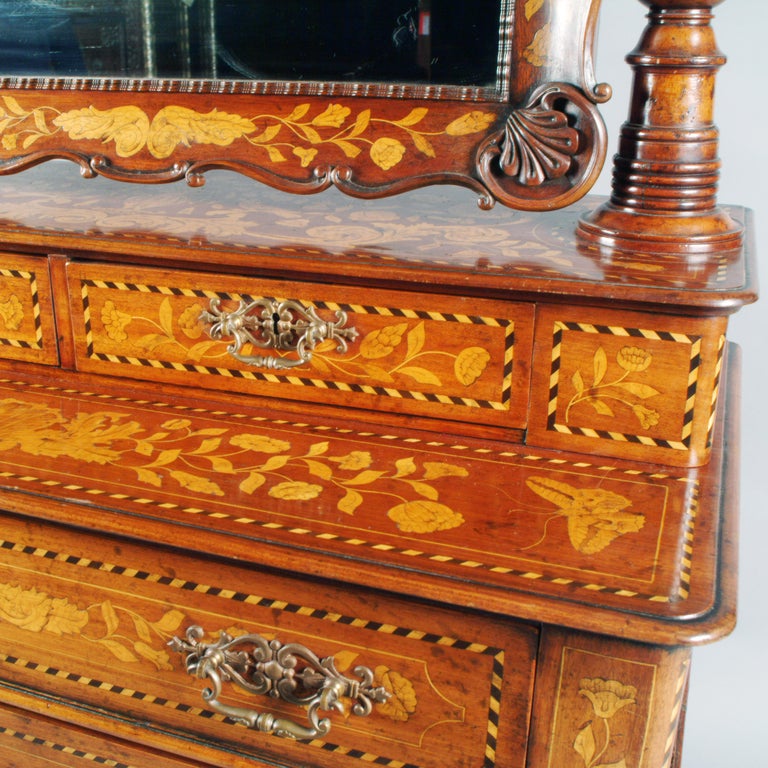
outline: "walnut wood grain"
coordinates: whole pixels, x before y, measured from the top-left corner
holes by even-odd
[[[40,247],[75,257],[161,266],[188,265],[211,272],[280,277],[288,271],[305,279],[367,286],[390,287],[496,299],[549,297],[601,304],[617,302],[650,306],[668,305],[685,314],[727,314],[756,299],[755,260],[751,211],[735,205],[728,210],[747,230],[742,248],[715,254],[701,262],[687,263],[673,254],[605,248],[582,242],[572,236],[580,217],[606,200],[592,196],[562,211],[527,214],[498,208],[491,213],[476,211],[465,190],[442,186],[383,200],[351,201],[333,194],[310,200],[255,186],[233,174],[217,173],[201,190],[177,186],[130,186],[99,179],[81,182],[71,172],[63,177],[73,183],[62,185],[60,165],[46,165],[5,180],[0,191],[1,242],[12,248],[39,252]]]
[[[107,742],[103,735],[50,717],[60,709],[53,701],[39,714],[12,706],[11,701],[29,705],[31,700],[17,691],[3,688],[4,701],[0,706],[2,724],[0,728],[0,757],[6,765],[27,768],[91,768],[108,764],[114,768],[198,768],[202,764],[189,755],[182,757],[147,749],[127,741],[120,741],[114,737],[123,730],[119,721],[105,722],[110,738]],[[246,764],[241,761],[229,763],[232,768],[243,768]]]
[[[583,198],[602,165],[606,141],[598,107],[611,93],[592,73],[598,0],[503,0],[497,82],[485,88],[346,84],[2,78],[0,86],[0,764],[136,768],[291,767],[538,768],[678,765],[692,648],[728,635],[735,623],[738,521],[739,351],[727,341],[729,316],[757,298],[750,211],[717,203],[717,137],[712,100],[716,72],[723,62],[710,23],[717,0],[649,0],[648,26],[633,54],[634,95],[615,163],[612,198]],[[202,625],[212,646],[219,631],[300,644],[352,679],[359,663],[388,691],[365,718],[351,717],[351,699],[334,710],[331,732],[291,741],[239,726],[205,702],[204,685],[165,644]],[[212,325],[238,330],[237,301],[251,308],[302,300],[327,323],[341,309],[359,334],[340,350],[323,341],[288,369],[250,367],[262,348],[252,339],[229,353]],[[262,710],[245,691],[226,689],[236,707]],[[293,320],[262,317],[273,336]],[[282,699],[271,702],[280,717],[299,720]],[[267,665],[272,675],[291,677],[290,667]],[[272,344],[270,356],[296,351]]]
[[[367,764],[362,755],[376,755],[380,763],[400,761],[431,768],[455,759],[468,764],[488,758],[499,764],[524,768],[527,721],[515,715],[529,708],[538,631],[525,623],[500,622],[475,613],[470,622],[462,612],[415,604],[367,590],[352,592],[346,587],[244,567],[228,566],[204,556],[167,551],[159,563],[156,553],[138,544],[4,518],[0,590],[5,605],[14,605],[19,622],[5,620],[0,648],[5,680],[18,689],[45,689],[52,698],[65,699],[92,713],[92,722],[103,716],[152,722],[153,727],[134,734],[136,741],[158,749],[175,736],[175,750],[184,755],[182,738],[195,744],[206,761],[221,766],[231,753],[238,760],[261,757],[316,766]],[[183,660],[167,643],[193,625],[203,625],[207,638],[215,640],[222,629],[237,636],[253,631],[280,641],[300,643],[322,657],[334,656],[336,669],[353,676],[356,665],[371,666],[378,684],[391,694],[365,718],[352,717],[352,712],[326,713],[334,723],[328,733],[304,740],[282,739],[241,727],[211,710],[201,695],[206,682],[187,675]],[[228,686],[222,697],[237,707],[269,710],[285,718],[302,719],[302,707]],[[57,545],[45,557],[49,567],[36,575],[27,571],[52,535]],[[76,594],[71,591],[72,579],[81,583]]]
[[[567,763],[590,766],[631,763],[642,768],[669,768],[676,748],[681,712],[690,671],[691,650],[680,648],[673,650],[627,643],[616,644],[606,637],[577,635],[554,629],[544,631],[536,689],[549,692],[534,702],[533,722],[548,736],[536,742],[530,757],[532,764],[549,768]]]

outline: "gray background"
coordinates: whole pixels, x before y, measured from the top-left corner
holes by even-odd
[[[763,508],[768,472],[766,453],[768,426],[768,357],[764,340],[768,327],[768,298],[745,308],[730,320],[729,337],[743,349],[742,412],[742,465],[739,615],[736,631],[727,639],[695,650],[683,756],[683,768],[728,768],[739,765],[768,766],[768,755],[762,744],[763,733],[768,730],[768,677],[764,649],[768,632],[766,585],[768,574],[768,510]],[[715,9],[714,27],[719,46],[729,60],[717,75],[715,120],[720,130],[720,153],[723,164],[719,200],[745,205],[756,211],[757,249],[763,263],[768,256],[768,177],[768,141],[765,136],[768,125],[768,94],[766,57],[768,20],[768,0],[728,0]],[[598,79],[612,84],[615,97],[602,109],[609,131],[609,159],[616,150],[618,131],[627,114],[632,73],[623,56],[634,48],[645,25],[646,7],[632,0],[603,0],[596,64]],[[610,159],[594,191],[605,194],[610,192]]]

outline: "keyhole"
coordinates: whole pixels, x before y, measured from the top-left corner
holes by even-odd
[[[273,326],[273,331],[275,336],[279,336],[279,322],[280,318],[277,312],[272,314]]]

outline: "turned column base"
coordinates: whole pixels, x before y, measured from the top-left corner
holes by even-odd
[[[649,7],[648,24],[635,50],[626,57],[634,71],[630,113],[620,133],[619,150],[614,160],[611,200],[581,220],[577,230],[583,240],[604,247],[705,257],[711,253],[740,249],[743,227],[717,206],[717,184],[719,175],[718,130],[712,119],[716,72],[726,59],[717,47],[711,23],[712,9],[722,0],[640,0]]]
[[[743,226],[722,209],[717,207],[709,211],[675,215],[671,216],[667,213],[655,213],[617,206],[610,201],[582,218],[577,225],[577,235],[584,241],[604,247],[628,251],[675,253],[683,255],[704,255],[715,252],[729,251],[741,248],[743,241]]]

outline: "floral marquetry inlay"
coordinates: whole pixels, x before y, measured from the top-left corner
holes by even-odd
[[[621,443],[631,442],[683,452],[691,448],[702,367],[707,363],[704,338],[701,334],[662,329],[555,320],[553,327],[547,430],[562,435],[573,435]]]
[[[12,358],[50,364],[58,363],[58,352],[56,344],[47,265],[43,261],[29,256],[9,255],[4,257],[0,272],[0,358]]]
[[[461,511],[441,500],[440,483],[447,478],[469,479],[470,471],[460,463],[421,460],[416,456],[404,456],[390,464],[380,461],[370,450],[355,450],[340,455],[333,452],[329,441],[317,441],[300,448],[291,441],[258,431],[235,431],[213,427],[197,429],[189,418],[166,419],[155,432],[149,432],[139,423],[108,411],[82,413],[70,419],[52,409],[32,409],[19,400],[0,399],[0,450],[17,449],[32,455],[54,459],[69,456],[88,463],[119,467],[145,485],[161,488],[171,484],[178,489],[220,498],[227,494],[221,481],[237,480],[239,494],[251,495],[261,488],[272,498],[288,503],[313,501],[324,495],[329,487],[341,493],[336,509],[353,516],[369,496],[389,500],[385,515],[403,533],[426,534],[461,527],[466,523]],[[577,551],[587,554],[599,553],[618,537],[642,530],[646,516],[630,510],[631,500],[602,488],[578,488],[546,477],[532,476],[526,482],[531,491],[559,507],[553,516],[566,518],[570,542]],[[544,519],[540,540],[527,543],[524,549],[531,549],[548,536],[549,520]],[[544,516],[547,510],[534,512]]]
[[[512,427],[521,423],[525,369],[516,367],[517,356],[525,354],[532,311],[523,305],[507,307],[495,302],[428,302],[423,306],[398,303],[402,295],[385,295],[377,302],[357,291],[344,293],[313,285],[300,287],[219,277],[206,288],[193,287],[210,279],[194,273],[180,273],[172,284],[150,282],[157,274],[141,272],[126,277],[104,265],[98,271],[74,264],[70,269],[71,289],[83,298],[75,318],[81,367],[144,378],[148,369],[162,369],[162,375],[177,382],[218,389],[223,378],[238,391],[369,407],[377,399],[397,401],[393,408],[420,413],[451,413],[464,419],[471,412],[481,412],[477,419],[497,423],[497,414]]]
[[[86,606],[74,603],[65,597],[51,595],[32,587],[28,589],[13,583],[0,583],[0,624],[6,622],[29,632],[50,634],[59,637],[76,635],[88,643],[107,651],[122,662],[135,663],[143,660],[151,663],[159,670],[173,669],[165,645],[179,628],[186,616],[177,609],[167,610],[153,622],[135,611],[106,600]]]
[[[621,471],[603,466],[556,461],[537,454],[484,450],[432,441],[399,441],[385,434],[359,433],[258,415],[178,411],[160,403],[97,399],[86,394],[63,400],[44,391],[6,383],[0,402],[0,471],[8,481],[40,494],[60,493],[108,508],[115,503],[185,526],[215,527],[245,540],[266,533],[288,543],[321,541],[323,546],[348,556],[375,551],[378,558],[416,564],[425,558],[461,572],[470,567],[505,585],[532,578],[571,589],[595,589],[658,604],[688,600],[688,555],[657,555],[682,526],[693,536],[697,500],[678,476]]]
[[[389,465],[377,462],[370,451],[355,451],[335,456],[328,441],[317,441],[297,450],[291,441],[255,431],[235,431],[213,427],[197,429],[191,420],[183,418],[165,420],[157,431],[149,432],[138,422],[105,410],[67,418],[53,409],[31,409],[20,400],[0,400],[0,451],[17,448],[30,455],[55,459],[68,456],[87,463],[117,467],[134,474],[138,482],[159,488],[172,484],[177,489],[213,497],[226,496],[220,480],[237,479],[239,493],[250,496],[264,485],[269,497],[290,503],[311,501],[320,497],[329,486],[343,493],[336,506],[345,514],[353,515],[368,494],[390,498],[392,505],[385,514],[401,530],[423,534],[464,525],[463,515],[440,501],[439,486],[442,477],[467,477],[467,470],[458,464],[402,458]],[[23,429],[11,428],[11,424],[24,424]]]
[[[634,768],[667,765],[655,760],[647,761],[651,746],[649,742],[652,728],[658,728],[657,717],[666,725],[667,712],[655,706],[654,697],[671,670],[662,670],[653,654],[636,657],[603,651],[604,645],[576,647],[569,643],[559,648],[559,677],[546,744],[547,760],[540,763],[548,768]]]
[[[11,294],[4,298],[0,296],[0,320],[2,320],[5,330],[10,331],[17,331],[21,326],[24,316],[23,306],[15,294]]]
[[[161,729],[171,724],[197,736],[213,734],[240,746],[251,738],[237,723],[262,731],[301,738],[303,759],[311,759],[311,750],[348,755],[360,746],[381,765],[441,766],[453,747],[495,757],[501,696],[526,695],[531,683],[530,671],[514,661],[535,647],[536,633],[528,628],[499,631],[483,616],[474,623],[436,621],[427,613],[386,596],[374,609],[344,589],[319,590],[305,578],[276,575],[169,549],[159,558],[130,540],[97,552],[91,532],[55,537],[55,549],[45,545],[51,530],[46,523],[25,524],[14,521],[3,525],[0,546],[0,660],[7,681],[27,680],[53,695],[112,712],[130,710],[132,715]],[[440,749],[445,753],[430,761],[419,757]],[[216,686],[221,696],[207,695]],[[151,658],[145,645],[159,653]]]
[[[104,78],[93,68],[78,76],[5,77],[0,84],[0,175],[30,168],[48,159],[65,158],[77,164],[85,177],[99,175],[122,181],[165,182],[183,180],[196,187],[205,184],[207,172],[224,168],[290,193],[316,193],[333,187],[355,197],[382,198],[428,186],[455,184],[471,189],[483,210],[500,203],[515,209],[540,211],[566,207],[581,198],[595,182],[605,157],[608,136],[596,105],[610,98],[610,86],[596,83],[592,55],[598,0],[503,0],[494,4],[476,29],[477,39],[463,36],[458,18],[435,34],[427,31],[421,59],[401,69],[403,50],[368,51],[371,60],[338,73],[342,80],[324,81],[325,67],[294,80],[275,75],[220,79],[216,73],[204,75],[192,64],[193,76],[122,79],[113,72]],[[468,45],[479,58],[462,73],[455,59]],[[383,26],[374,37],[383,44],[389,34]],[[418,23],[405,35],[416,45]]]
[[[620,711],[636,702],[637,690],[635,686],[624,684],[616,680],[596,678],[585,678],[580,681],[579,694],[589,700],[596,720],[589,721],[579,732],[574,742],[573,747],[583,760],[585,768],[629,768],[624,756],[619,761],[604,762],[607,750],[612,746],[611,723],[613,719]]]
[[[0,216],[9,223],[6,236],[43,227],[60,250],[65,248],[64,239],[76,238],[78,248],[101,248],[106,241],[130,247],[140,233],[162,255],[180,254],[205,242],[222,254],[250,249],[260,258],[271,254],[280,259],[315,253],[320,242],[330,263],[347,265],[351,268],[378,266],[420,267],[435,275],[448,268],[467,278],[482,273],[484,280],[506,288],[519,279],[574,279],[583,287],[601,288],[595,300],[624,288],[643,290],[652,283],[659,291],[677,287],[686,291],[735,290],[744,283],[738,262],[714,254],[700,270],[687,270],[684,263],[662,255],[614,253],[611,260],[600,259],[598,251],[574,250],[571,237],[578,218],[589,210],[589,203],[577,203],[566,211],[542,213],[533,218],[519,213],[491,217],[469,209],[467,191],[450,186],[434,187],[427,196],[420,193],[367,202],[321,196],[313,198],[311,206],[294,204],[292,198],[263,186],[254,196],[252,182],[236,174],[223,174],[201,189],[183,191],[168,185],[144,185],[139,196],[134,187],[98,180],[65,188],[56,184],[56,165],[43,163],[25,174],[22,187],[0,200]],[[745,216],[743,210],[731,209],[734,216]]]
[[[7,623],[27,632],[63,638],[76,638],[86,644],[107,651],[120,662],[129,664],[148,662],[159,671],[171,671],[175,669],[168,651],[169,643],[189,618],[178,608],[168,609],[154,622],[138,611],[108,599],[85,605],[73,602],[66,597],[53,595],[33,587],[27,588],[15,583],[0,583],[0,625]],[[418,710],[418,696],[413,682],[401,672],[379,664],[372,673],[375,684],[388,692],[388,696],[376,705],[381,715],[397,722],[407,722]],[[351,650],[340,650],[334,657],[334,666],[340,672],[351,671],[359,661],[359,653]],[[342,698],[337,707],[347,719],[352,715],[353,701]],[[246,630],[233,626],[229,631],[234,637],[246,634]]]
[[[63,112],[51,105],[27,108],[13,96],[3,95],[0,110],[0,136],[5,150],[27,149],[61,131],[74,141],[97,141],[113,144],[118,157],[129,158],[144,150],[156,159],[168,159],[180,148],[198,144],[225,147],[241,140],[261,150],[269,163],[281,163],[292,159],[305,168],[314,162],[321,147],[332,146],[348,158],[355,158],[365,150],[374,164],[386,171],[400,163],[409,148],[424,157],[436,157],[436,150],[430,139],[442,135],[458,137],[486,131],[496,120],[495,113],[472,109],[437,129],[425,129],[421,125],[430,112],[428,107],[414,108],[398,119],[379,118],[368,108],[354,113],[349,106],[331,102],[319,111],[307,102],[296,105],[288,115],[260,114],[244,116],[214,109],[204,114],[179,105],[167,105],[151,116],[139,106],[131,105],[100,109],[93,105]]]
[[[591,381],[585,377],[581,370],[577,370],[572,377],[573,386],[576,392],[568,403],[565,413],[565,419],[568,423],[570,410],[582,403],[589,405],[600,415],[614,417],[616,408],[627,409],[636,417],[642,427],[647,429],[658,424],[660,416],[658,411],[644,404],[646,400],[662,395],[662,392],[649,384],[631,378],[632,374],[643,372],[651,366],[653,355],[644,348],[635,346],[624,346],[619,349],[615,357],[621,373],[607,380],[608,360],[605,350],[601,345],[596,351],[592,359],[593,367]]]
[[[483,346],[467,346],[456,352],[428,348],[428,330],[424,321],[414,323],[405,322],[388,324],[365,334],[359,342],[357,354],[340,357],[331,353],[338,347],[334,340],[325,340],[314,349],[311,360],[306,363],[326,375],[342,373],[352,378],[390,384],[400,377],[407,377],[413,385],[442,386],[440,367],[428,364],[430,359],[452,361],[451,372],[455,381],[468,388],[479,379],[491,361],[491,353]],[[198,303],[187,304],[176,316],[170,300],[166,298],[161,301],[156,318],[133,314],[119,307],[110,299],[105,301],[98,316],[107,338],[116,342],[128,342],[130,333],[135,331],[136,335],[132,342],[149,353],[161,356],[164,345],[175,347],[189,359],[198,362],[205,358],[227,358],[221,343],[203,338],[203,327],[199,321],[202,305]]]

